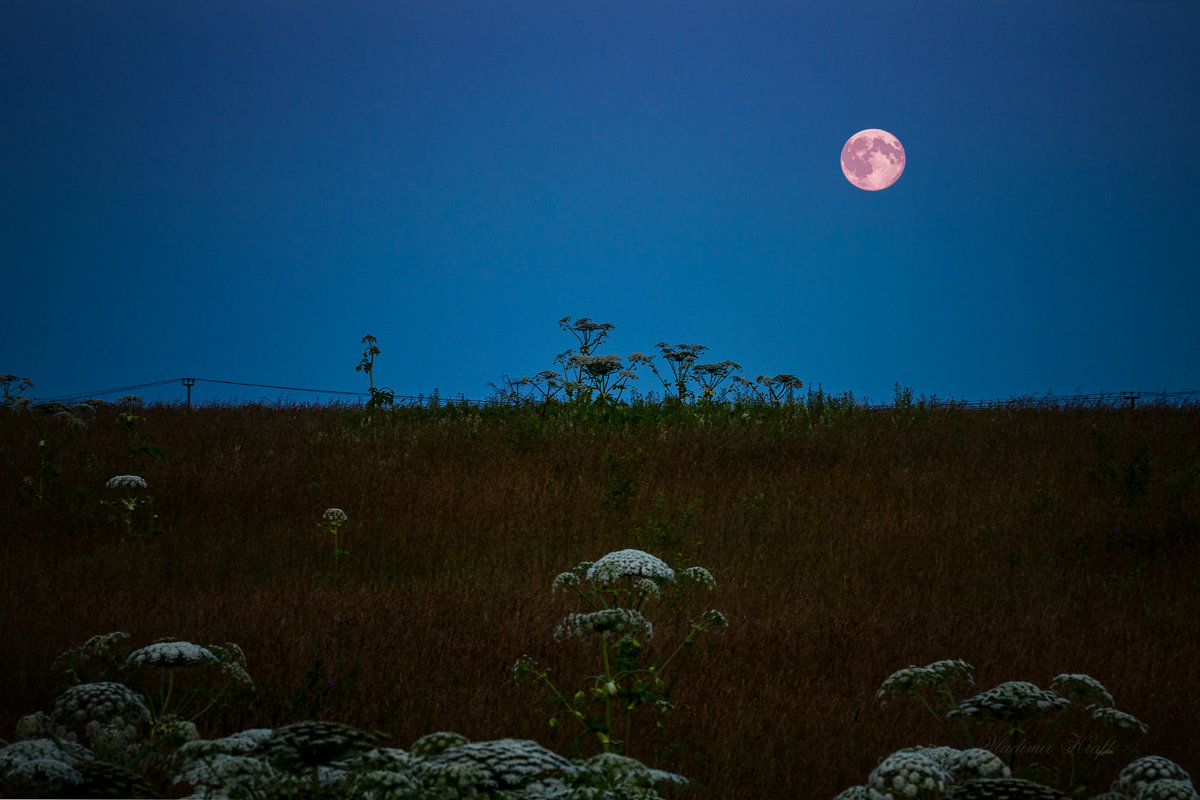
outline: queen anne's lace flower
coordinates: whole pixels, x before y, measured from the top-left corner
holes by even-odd
[[[1113,708],[1093,708],[1092,717],[1099,720],[1105,724],[1121,730],[1128,730],[1144,734],[1148,732],[1148,726],[1129,714]]]
[[[834,797],[833,800],[868,800],[870,796],[867,786],[854,786],[844,790]]]
[[[267,761],[248,756],[216,753],[208,757],[189,761],[175,778],[175,782],[189,784],[193,789],[193,797],[249,797],[266,795],[265,790],[278,778],[278,774]]]
[[[556,576],[552,583],[551,592],[565,591],[572,589],[577,589],[581,584],[581,578],[574,572],[563,572]]]
[[[139,489],[143,489],[147,488],[147,483],[142,477],[135,475],[119,475],[110,478],[107,482],[107,487],[111,489],[122,488]]]
[[[179,747],[176,754],[186,761],[207,759],[219,754],[230,755],[246,755],[259,749],[274,733],[273,729],[260,728],[258,729],[248,729],[219,739],[189,741]]]
[[[345,523],[348,519],[347,515],[341,508],[329,508],[324,511],[323,518],[324,520],[335,525],[339,525]]]
[[[483,780],[472,784],[477,787],[492,790],[510,791],[547,777],[558,777],[575,773],[579,769],[569,761],[531,740],[501,739],[490,741],[469,743],[449,749],[426,760],[417,767],[419,771],[442,775],[451,764],[457,767],[449,770],[454,775],[479,775]]]
[[[1161,756],[1151,755],[1136,759],[1128,764],[1120,773],[1111,788],[1130,797],[1136,797],[1140,791],[1149,784],[1165,779],[1183,780],[1190,782],[1190,775],[1180,766],[1171,760]]]
[[[581,764],[583,783],[608,787],[615,790],[612,794],[619,797],[643,797],[650,798],[659,797],[657,793],[648,793],[636,792],[638,788],[650,790],[661,785],[687,786],[688,782],[683,776],[662,770],[649,768],[636,759],[610,752],[596,754]],[[609,797],[611,794],[598,794],[599,797]]]
[[[56,725],[71,728],[82,727],[93,721],[103,724],[136,724],[149,719],[149,712],[142,697],[126,686],[115,682],[99,682],[79,685],[67,689],[57,699],[50,718]]]
[[[662,581],[673,581],[675,577],[674,571],[662,560],[641,550],[625,549],[607,554],[590,566],[586,574],[587,579],[596,585],[607,585],[626,577],[647,578]]]
[[[1009,681],[969,698],[961,703],[959,707],[948,712],[948,716],[968,716],[984,720],[1003,721],[1029,718],[1047,712],[1058,712],[1070,705],[1069,701],[1054,692],[1040,689],[1034,684],[1023,681]]]
[[[1135,800],[1200,800],[1200,796],[1190,781],[1178,779],[1165,778],[1155,781],[1142,788],[1135,797]]]
[[[73,766],[65,762],[50,757],[18,761],[4,776],[7,781],[18,786],[30,789],[37,789],[39,793],[22,796],[47,796],[41,793],[48,791],[52,792],[51,796],[73,796],[73,794],[61,794],[73,788],[80,786],[84,780],[82,774]]]
[[[130,746],[136,738],[136,730],[126,725],[99,725],[89,731],[89,743],[96,756],[102,759],[118,763],[123,763],[129,754]]]
[[[893,673],[885,679],[876,694],[876,699],[881,702],[881,707],[886,707],[886,699],[888,695],[896,696],[910,691],[916,692],[928,687],[962,680],[969,686],[974,685],[973,667],[965,661],[958,659],[948,659],[938,661],[923,667],[912,665]]]
[[[43,759],[52,759],[71,765],[93,759],[93,754],[84,746],[68,741],[46,738],[26,740],[14,743],[0,749],[0,775],[22,762]]]
[[[653,626],[640,611],[635,609],[613,608],[593,612],[569,614],[555,630],[553,637],[557,640],[585,637],[592,634],[600,634],[604,636],[615,633],[620,637],[643,638],[648,641],[653,637]]]
[[[661,591],[659,584],[648,578],[644,578],[637,581],[634,586],[634,593],[644,598],[654,598],[656,599],[660,597]]]
[[[920,747],[907,748],[902,752],[912,752],[928,758],[945,771],[949,772],[952,764],[962,753],[959,749],[947,746],[922,746]]]
[[[1011,777],[1011,770],[998,755],[988,750],[980,748],[970,748],[959,752],[952,758],[946,768],[956,783],[961,783],[982,778],[1006,778]]]
[[[711,591],[715,589],[715,580],[709,570],[703,567],[697,566],[693,566],[682,571],[681,576],[683,579],[702,586]]]
[[[220,659],[206,648],[186,641],[162,641],[137,649],[127,657],[127,661],[134,664],[153,667],[183,667],[218,661]]]
[[[1099,681],[1085,674],[1060,674],[1051,681],[1050,689],[1065,697],[1072,702],[1082,702],[1090,707],[1096,704],[1101,704],[1111,706],[1114,701],[1111,695]]]
[[[327,764],[355,753],[371,749],[377,744],[378,736],[341,723],[329,721],[302,721],[275,729],[263,743],[261,748],[275,766],[290,771]]]
[[[415,740],[410,748],[410,752],[414,757],[423,758],[429,758],[453,748],[468,744],[470,740],[466,737],[454,732],[443,731],[427,734]]]
[[[931,760],[923,755],[910,751],[900,751],[885,758],[870,774],[867,781],[868,797],[872,800],[888,800],[897,794],[903,797],[916,797],[921,793],[927,794],[944,791],[949,779],[947,773]]]
[[[49,717],[41,710],[34,713],[20,718],[16,725],[15,731],[18,740],[38,739],[47,737],[51,731],[52,727]]]

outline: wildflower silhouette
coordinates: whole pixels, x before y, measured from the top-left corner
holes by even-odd
[[[644,663],[651,654],[646,645],[653,637],[655,624],[700,590],[713,591],[716,583],[708,569],[693,567],[677,572],[660,559],[641,550],[627,549],[609,553],[598,561],[582,563],[553,579],[552,591],[574,592],[588,610],[567,615],[553,633],[556,641],[589,640],[598,643],[600,672],[584,679],[576,692],[568,696],[549,678],[549,670],[540,668],[531,658],[523,657],[514,664],[514,678],[530,677],[545,685],[559,710],[551,717],[550,725],[558,726],[560,715],[576,721],[583,729],[571,748],[580,752],[586,739],[595,740],[602,752],[628,755],[632,746],[633,713],[646,706],[659,712],[653,725],[661,735],[666,714],[671,710],[670,689],[664,677],[679,653],[692,647],[697,636],[705,631],[727,628],[726,618],[717,610],[708,610],[689,622],[687,635],[670,653],[655,663]]]
[[[394,391],[387,387],[377,389],[374,384],[373,375],[374,359],[382,352],[377,345],[377,339],[373,335],[367,334],[362,338],[361,343],[366,345],[362,359],[355,370],[367,373],[369,381],[369,392],[371,396],[365,405],[369,410],[386,406],[390,406],[394,403],[395,395]]]

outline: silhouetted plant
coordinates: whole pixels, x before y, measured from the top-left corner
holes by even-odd
[[[555,631],[555,640],[590,640],[599,643],[600,672],[583,680],[577,691],[568,696],[550,679],[548,671],[526,656],[514,665],[514,678],[530,676],[547,687],[552,701],[562,708],[549,721],[556,727],[560,714],[575,721],[583,730],[572,745],[573,752],[581,752],[585,740],[594,740],[604,753],[631,753],[633,713],[646,706],[657,712],[654,727],[662,731],[666,714],[673,710],[665,674],[679,653],[691,648],[699,633],[727,628],[726,618],[717,610],[708,610],[688,622],[688,633],[675,649],[655,663],[645,664],[646,644],[654,636],[654,626],[699,589],[713,591],[716,583],[707,569],[693,566],[678,573],[657,557],[640,550],[628,549],[609,553],[596,562],[584,562],[553,579],[552,590],[574,592],[588,610],[567,615]]]

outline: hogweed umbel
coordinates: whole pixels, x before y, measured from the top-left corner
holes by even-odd
[[[554,578],[550,589],[575,594],[587,610],[568,614],[554,631],[555,641],[590,640],[599,648],[600,671],[584,679],[575,693],[568,696],[549,678],[549,672],[527,656],[514,664],[514,678],[530,677],[546,686],[558,710],[549,721],[555,727],[562,716],[574,720],[583,730],[572,745],[575,751],[582,750],[584,740],[593,740],[603,753],[628,755],[632,744],[634,712],[646,707],[657,710],[654,727],[661,737],[665,715],[671,710],[670,687],[663,677],[680,652],[691,648],[701,632],[727,628],[725,616],[713,608],[688,621],[688,632],[673,650],[653,652],[646,647],[655,634],[655,625],[687,599],[699,592],[715,590],[715,580],[707,569],[695,567],[677,571],[658,558],[641,550],[627,549],[610,552],[596,562],[584,562]]]

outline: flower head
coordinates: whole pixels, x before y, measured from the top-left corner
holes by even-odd
[[[127,658],[128,662],[137,665],[155,667],[178,667],[191,666],[220,660],[211,651],[204,647],[189,642],[168,640],[157,642],[134,651]]]
[[[942,685],[962,680],[969,686],[974,684],[973,666],[959,659],[948,659],[934,662],[924,667],[910,666],[892,673],[883,683],[876,694],[876,699],[881,701],[881,706],[886,707],[886,696],[919,691],[930,686]]]
[[[953,779],[958,783],[963,783],[982,778],[1006,778],[1011,777],[1011,770],[998,755],[988,750],[980,748],[971,748],[966,750],[958,751],[949,760],[945,767]]]
[[[531,740],[501,739],[462,744],[434,755],[418,766],[419,771],[431,770],[440,776],[449,768],[456,774],[479,775],[471,783],[480,788],[506,790],[514,790],[548,777],[556,777],[574,774],[579,769],[571,762]]]
[[[334,525],[340,525],[344,523],[349,519],[347,515],[341,508],[327,508],[322,516],[324,520]]]
[[[872,800],[889,800],[892,796],[915,797],[921,793],[927,794],[944,791],[949,780],[948,774],[932,760],[918,753],[910,751],[899,751],[885,758],[870,774],[867,781],[868,795]]]
[[[262,744],[262,748],[274,766],[290,771],[324,765],[343,757],[371,749],[377,744],[378,736],[338,722],[309,720],[290,724],[276,729]]]
[[[1148,732],[1148,726],[1129,714],[1114,708],[1105,708],[1097,707],[1092,710],[1092,717],[1099,720],[1105,724],[1118,729],[1133,731],[1144,734]]]
[[[1010,681],[978,694],[962,702],[959,707],[948,712],[947,716],[967,716],[989,721],[1007,721],[1037,716],[1045,712],[1058,712],[1069,706],[1069,701],[1054,692],[1040,689],[1034,684],[1023,681]]]
[[[702,586],[711,591],[715,590],[715,580],[710,571],[703,567],[698,566],[694,566],[683,570],[679,576],[684,580]]]
[[[1112,788],[1115,791],[1121,792],[1130,797],[1135,797],[1149,784],[1166,779],[1190,781],[1190,775],[1180,766],[1171,760],[1161,756],[1151,755],[1139,758],[1127,765],[1120,773]]]
[[[1155,781],[1147,785],[1136,795],[1135,800],[1200,800],[1200,795],[1189,781],[1168,778]]]
[[[641,550],[633,549],[625,549],[608,553],[588,568],[586,574],[587,579],[597,585],[611,584],[626,577],[648,578],[660,581],[673,581],[675,577],[674,571],[662,560]]]
[[[114,682],[97,682],[70,687],[57,698],[51,717],[54,723],[65,728],[81,727],[89,722],[95,721],[101,724],[115,724],[138,723],[149,719],[149,712],[141,696],[125,685]]]
[[[868,788],[865,786],[854,786],[844,790],[835,796],[833,800],[866,800],[870,797]]]
[[[646,641],[653,637],[653,627],[640,611],[635,609],[613,608],[593,612],[569,614],[555,630],[554,635],[556,640],[585,637],[594,634],[599,634],[605,637],[614,633],[623,638],[634,638],[643,637]]]
[[[120,475],[110,478],[107,482],[107,487],[111,489],[120,488],[143,489],[147,488],[147,483],[142,477],[135,475]]]
[[[1052,680],[1050,688],[1070,700],[1087,703],[1090,707],[1098,703],[1111,706],[1114,701],[1111,695],[1099,681],[1085,674],[1060,674]]]
[[[459,747],[469,743],[469,738],[455,732],[441,731],[425,735],[414,741],[410,749],[412,755],[419,758],[430,758],[450,749]]]
[[[581,580],[578,574],[574,572],[563,572],[556,576],[552,583],[552,592],[565,591],[572,589],[577,589],[581,584]]]

